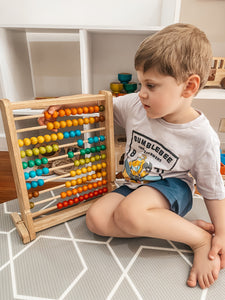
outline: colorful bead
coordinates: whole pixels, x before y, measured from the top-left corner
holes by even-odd
[[[28,163],[26,162],[22,162],[23,169],[26,169],[28,167]]]
[[[77,139],[77,145],[80,147],[84,146],[83,145],[83,140],[79,139],[78,141]]]
[[[32,181],[31,184],[32,188],[37,188],[38,186],[38,185],[37,181]]]
[[[35,162],[33,160],[29,160],[28,162],[28,166],[31,168],[35,166]]]
[[[39,179],[38,181],[38,185],[41,186],[45,185],[44,184],[44,180],[43,179]]]
[[[75,130],[76,136],[81,136],[81,131],[80,130],[76,130],[76,132]]]
[[[28,181],[26,184],[26,186],[27,190],[31,189],[31,185]]]
[[[70,151],[67,153],[69,158],[73,158],[74,157],[74,153],[71,151]]]
[[[34,161],[36,166],[40,166],[42,162],[41,159],[35,159],[35,161]]]
[[[42,159],[41,157],[41,161],[43,164],[47,164],[48,163],[48,159],[44,157]]]

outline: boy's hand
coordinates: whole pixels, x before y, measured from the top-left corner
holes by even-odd
[[[216,257],[217,253],[218,254],[220,255],[221,265],[221,269],[225,268],[225,236],[223,235],[224,236],[215,235],[212,239],[212,244],[211,249],[209,253],[209,259],[212,260]]]
[[[49,122],[54,122],[55,120],[56,119],[52,117],[47,119],[46,120],[45,113],[44,111],[44,116],[39,118],[38,117],[38,122],[40,126],[45,125]],[[51,106],[45,111],[52,115],[54,112],[54,111],[58,110],[63,106],[58,105],[54,106]],[[53,131],[55,131],[54,129]]]

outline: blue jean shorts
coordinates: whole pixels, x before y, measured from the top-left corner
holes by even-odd
[[[181,216],[185,215],[191,210],[193,201],[192,192],[190,188],[187,183],[186,183],[180,179],[176,178],[168,178],[157,181],[155,181],[144,184],[137,187],[138,188],[142,186],[149,186],[154,188],[163,194],[170,204],[170,210],[176,213]],[[114,192],[118,193],[126,197],[127,196],[135,190],[125,185],[123,185],[113,191]]]

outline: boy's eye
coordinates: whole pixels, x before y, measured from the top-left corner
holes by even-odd
[[[151,84],[147,84],[147,86],[149,89],[153,89],[155,86]]]

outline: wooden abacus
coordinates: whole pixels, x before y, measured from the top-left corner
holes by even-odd
[[[24,244],[35,239],[37,232],[85,214],[90,205],[101,195],[113,189],[115,177],[114,146],[113,109],[111,92],[102,91],[97,95],[81,95],[69,96],[51,99],[33,100],[18,102],[11,102],[6,99],[0,100],[2,115],[9,152],[21,215],[15,212],[10,215]],[[46,125],[38,126],[37,118],[44,116],[44,112],[38,114],[18,116],[21,109],[43,110],[55,105],[75,107],[66,110],[62,109],[54,112],[52,116],[58,119],[53,122],[49,121]],[[60,169],[62,166],[50,168],[44,167],[47,162],[55,160],[64,160],[68,157],[75,160],[64,166],[64,168],[74,166],[73,170],[59,176],[43,176],[56,169]],[[78,151],[70,151],[66,154],[48,158],[44,157],[29,160],[33,156],[40,157],[40,153],[59,151],[63,147],[78,147]],[[55,205],[32,212],[33,207],[46,203],[56,202],[60,198],[64,199]],[[29,120],[34,120],[37,126],[21,128],[17,123]],[[45,189],[43,184],[60,179],[66,181],[52,187]],[[37,137],[33,136],[36,130],[47,131],[46,135]],[[20,135],[28,132],[33,134],[31,138],[26,137],[21,140]],[[60,132],[61,127],[70,126],[70,131]],[[44,197],[53,191],[58,193],[52,197]],[[46,147],[37,147],[37,143],[47,143]],[[62,143],[67,138],[72,139],[71,143]],[[65,119],[72,113],[72,120]],[[42,186],[40,191],[36,191],[37,186]],[[45,198],[38,201],[40,195]],[[58,129],[57,133],[51,129]],[[57,138],[61,144],[56,143]],[[84,124],[88,124],[86,130]],[[92,136],[97,132],[98,136]],[[49,143],[55,140],[55,144]],[[85,147],[89,143],[91,147]],[[33,149],[27,149],[29,145]],[[76,159],[78,155],[82,159]],[[66,191],[58,192],[66,188]],[[66,197],[72,197],[68,201]],[[48,117],[46,112],[44,117]],[[36,170],[32,169],[35,165]],[[74,179],[70,180],[71,175]]]

